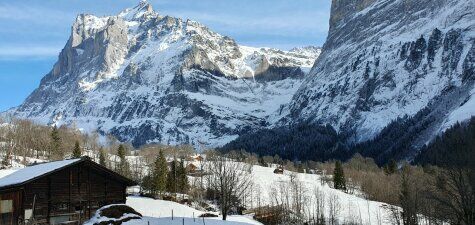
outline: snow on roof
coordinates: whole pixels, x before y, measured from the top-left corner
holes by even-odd
[[[0,179],[0,187],[4,187],[9,186],[20,184],[40,176],[54,171],[72,164],[82,160],[83,159],[73,159],[58,161],[31,166],[25,168],[17,171],[5,177]]]

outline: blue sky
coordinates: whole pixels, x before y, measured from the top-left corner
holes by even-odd
[[[58,54],[68,39],[70,32],[70,27],[77,14],[84,13],[99,15],[114,15],[126,8],[135,6],[140,0],[1,0],[0,5],[0,111],[19,105],[39,84],[40,80],[51,69],[57,58]],[[258,47],[262,46],[286,49],[299,46],[314,45],[322,46],[327,36],[329,15],[331,0],[148,0],[160,14],[196,20],[206,25],[216,32],[232,37],[240,44]]]

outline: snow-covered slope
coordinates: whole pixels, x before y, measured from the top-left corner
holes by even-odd
[[[280,109],[282,105],[288,103],[320,53],[320,49],[312,47],[300,48],[288,51],[266,48],[247,47],[239,45],[231,38],[215,33],[198,22],[160,15],[145,0],[135,7],[125,10],[116,16],[98,17],[91,15],[79,15],[72,27],[71,35],[52,71],[43,78],[39,87],[26,100],[23,104],[9,112],[18,117],[33,119],[44,124],[72,124],[85,131],[97,130],[115,135],[122,141],[130,141],[137,145],[155,142],[170,144],[190,143],[196,145],[202,143],[212,146],[224,144],[245,132],[267,126],[267,117]]]
[[[146,217],[141,222],[146,222],[150,221],[151,224],[165,225],[182,224],[184,217],[185,219],[185,224],[192,224],[197,223],[202,224],[202,218],[196,218],[200,215],[206,213],[178,203],[161,200],[156,200],[148,198],[136,197],[131,196],[127,198],[127,204]],[[249,224],[260,225],[262,224],[246,216],[229,216],[226,221],[222,221],[221,217],[208,218],[204,219],[206,224],[225,225],[240,225]],[[143,223],[138,223],[139,220],[129,224],[145,224]]]
[[[282,202],[275,202],[287,198],[291,203],[294,199],[292,193],[292,184],[299,183],[301,198],[305,200],[303,206],[305,212],[305,216],[309,216],[316,211],[317,197],[326,202],[322,211],[326,219],[330,217],[330,201],[337,203],[337,209],[336,219],[341,223],[345,223],[358,222],[362,224],[392,224],[392,218],[387,204],[372,201],[334,189],[326,184],[322,184],[321,180],[321,176],[313,174],[292,173],[287,171],[283,174],[273,174],[274,168],[263,167],[259,166],[252,166],[252,172],[253,184],[251,192],[253,194],[248,195],[244,203],[248,209],[252,209],[264,206],[282,204]],[[187,206],[172,202],[139,197],[127,197],[127,204],[135,209],[140,213],[147,217],[144,221],[154,221],[160,224],[169,224],[165,222],[171,222],[172,212],[181,222],[181,218],[188,218],[185,220],[191,222],[193,216],[200,215],[205,212],[194,209]],[[229,216],[228,221],[241,222],[251,224],[260,224],[245,216]],[[291,183],[291,179],[294,179],[294,183]],[[161,217],[161,221],[156,219]]]
[[[425,143],[457,121],[464,121],[475,114],[474,100],[475,60],[475,1],[466,0],[333,0],[329,36],[319,57],[310,74],[289,105],[282,112],[284,119],[279,122],[285,124],[297,121],[312,121],[316,123],[331,124],[339,131],[349,132],[354,140],[358,142],[373,138],[389,123],[399,117],[412,116],[427,107],[426,126],[413,145],[417,147]]]
[[[300,199],[303,209],[304,219],[310,219],[316,212],[317,203],[323,201],[324,205],[321,211],[326,218],[330,218],[330,201],[336,206],[335,217],[339,223],[379,224],[386,225],[392,224],[390,211],[388,205],[383,203],[367,200],[359,196],[348,194],[332,188],[327,184],[321,181],[321,175],[311,174],[295,173],[287,171],[282,174],[276,174],[273,172],[275,168],[256,166],[252,166],[251,173],[253,184],[245,198],[243,204],[249,209],[272,205],[288,204],[293,205],[296,199]],[[193,224],[193,216],[197,217],[203,213],[208,213],[178,203],[141,197],[129,196],[126,203],[144,216],[143,220],[129,221],[126,225],[147,224],[148,220],[152,224],[164,225],[177,224],[181,224],[183,218],[185,218],[185,224]],[[239,216],[241,215],[233,215],[228,217],[228,222],[224,222],[220,221],[220,217],[206,219],[206,224],[228,225],[254,224],[259,225],[260,223],[253,220],[251,215]],[[10,179],[12,173],[19,170],[0,170],[0,178]],[[296,198],[293,187],[298,187],[299,198]],[[194,179],[200,179],[195,177],[189,177],[191,184]],[[172,213],[176,220],[171,221]]]

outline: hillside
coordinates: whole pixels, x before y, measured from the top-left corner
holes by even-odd
[[[283,132],[303,126],[321,127],[330,125],[343,139],[334,141],[326,151],[334,150],[339,143],[344,143],[350,149],[357,144],[354,150],[375,158],[383,164],[391,159],[400,160],[411,160],[416,156],[420,148],[457,122],[465,121],[475,114],[474,100],[475,64],[475,2],[464,0],[441,0],[405,1],[373,0],[369,1],[335,0],[332,5],[329,34],[320,56],[307,77],[289,104],[282,108],[267,136],[272,136],[272,132]],[[253,143],[251,150],[267,145],[267,149],[282,155],[305,155],[299,152],[302,148],[298,146],[277,145],[272,142],[267,143],[253,134],[248,134],[236,140],[226,147],[244,147],[249,143]],[[288,132],[287,136],[291,139],[293,135],[306,136],[299,132]],[[326,150],[322,152],[311,152],[307,155],[322,155]],[[319,140],[308,138],[306,143],[312,143]],[[257,149],[258,154],[267,154],[264,150]],[[318,150],[318,145],[309,147]],[[325,136],[324,132],[317,136]]]
[[[348,194],[332,188],[327,184],[321,181],[321,175],[297,173],[287,171],[283,174],[274,174],[274,168],[258,166],[252,166],[252,170],[251,175],[254,181],[252,188],[248,190],[251,194],[247,196],[243,203],[250,209],[268,205],[275,205],[285,198],[285,193],[290,194],[288,197],[291,204],[297,204],[294,194],[287,193],[287,191],[291,191],[294,185],[298,185],[301,189],[301,198],[298,204],[303,204],[305,215],[310,215],[318,211],[316,202],[325,201],[324,209],[320,209],[321,213],[327,218],[331,217],[330,201],[334,201],[333,204],[338,204],[338,208],[335,215],[338,221],[347,223],[360,221],[363,224],[372,224],[371,220],[379,224],[391,224],[391,217],[388,205],[383,203],[370,201],[356,195]],[[135,209],[144,216],[144,219],[139,221],[130,221],[127,225],[143,224],[149,221],[159,225],[172,224],[181,224],[183,218],[185,218],[185,224],[193,222],[193,216],[196,217],[206,212],[173,202],[140,197],[129,196],[127,199],[127,204]],[[247,216],[236,216],[227,217],[229,222],[222,222],[219,218],[206,218],[206,224],[214,224],[219,225],[262,224],[253,220]],[[17,170],[0,170],[0,178],[9,174]],[[171,221],[172,211],[175,220]]]
[[[329,123],[339,131],[346,132],[354,132],[354,140],[358,142],[370,139],[376,135],[388,124],[399,117],[413,116],[427,106],[436,119],[426,131],[420,133],[420,137],[414,144],[419,146],[456,122],[469,119],[474,110],[471,106],[475,76],[475,2],[463,0],[413,1],[389,1],[385,0],[357,1],[338,0],[333,2],[330,23],[329,35],[322,52],[313,69],[289,106],[289,122],[308,119],[314,122]]]

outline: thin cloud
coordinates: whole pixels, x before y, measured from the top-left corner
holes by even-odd
[[[55,46],[24,46],[26,47],[20,46],[0,46],[0,58],[5,59],[11,59],[27,57],[30,58],[53,57],[58,56],[59,52],[61,51],[61,47]]]
[[[0,19],[5,20],[11,22],[20,21],[29,22],[33,24],[42,24],[49,25],[47,24],[55,25],[62,24],[66,21],[70,21],[74,18],[74,14],[67,13],[63,11],[59,10],[52,9],[34,5],[18,4],[13,5],[4,3],[2,5],[0,2]]]
[[[322,45],[328,31],[329,5],[329,0],[322,1],[304,0],[296,2],[292,0],[267,1],[237,0],[222,1],[216,0],[204,0],[200,1],[188,0],[175,1],[169,0],[149,0],[160,14],[192,19],[202,23],[217,32],[231,37],[240,43],[248,45],[290,48],[294,46],[313,45]],[[102,1],[90,0],[72,0],[67,2],[48,0],[42,0],[40,4],[37,0],[0,2],[0,53],[0,57],[46,57],[57,56],[61,47],[56,46],[59,42],[64,45],[69,35],[71,25],[77,14],[85,12],[100,15],[114,15],[125,8],[134,6],[140,0],[128,0],[118,1],[106,0]]]

